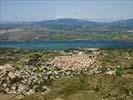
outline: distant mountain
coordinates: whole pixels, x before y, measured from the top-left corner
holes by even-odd
[[[112,23],[123,24],[128,24],[133,25],[133,19],[129,19],[125,20],[119,20]]]
[[[54,39],[60,40],[65,39],[124,39],[133,40],[133,19],[124,20],[116,21],[108,23],[98,22],[94,22],[86,20],[78,19],[65,18],[63,19],[48,20],[32,22],[14,23],[10,23],[0,24],[0,39],[15,40],[27,40],[40,39],[42,40],[49,39],[53,40]]]
[[[128,30],[133,29],[133,19],[123,20],[112,22],[108,23],[98,22],[94,22],[86,20],[79,19],[65,18],[63,19],[48,20],[44,21],[37,22],[33,23],[36,25],[48,27],[54,29],[68,30],[71,31],[75,30],[75,31],[77,30],[82,31],[80,30],[85,31],[113,31],[111,30],[118,31],[122,31],[120,30],[124,31]]]
[[[67,18],[63,18],[63,19],[47,20],[33,23],[35,25],[46,27],[50,28],[51,29],[55,29],[69,31],[79,31],[84,30],[93,29],[102,24],[103,26],[103,23],[94,22],[86,20],[78,19]]]
[[[78,25],[85,25],[94,24],[92,25],[96,24],[96,22],[86,21],[88,20],[76,19],[69,18],[65,18],[63,19],[58,19],[52,20],[48,20],[37,22],[34,24],[47,25],[71,25],[69,26]]]
[[[100,22],[101,21],[90,21],[87,19],[80,19],[66,18],[62,18],[60,19],[46,20],[40,21],[26,22],[0,22],[0,26],[2,24],[40,24],[44,25],[42,24],[46,25],[44,24],[49,25],[55,24],[62,25],[76,25],[91,24],[105,24],[118,25],[124,25],[122,26],[126,25],[124,26],[129,25],[133,25],[133,19],[121,20],[119,20],[111,22],[105,23],[107,22],[104,23],[104,21]]]
[[[110,24],[114,26],[129,27],[132,28],[133,26],[133,19],[128,19],[126,20],[122,20],[116,21],[112,23]]]
[[[0,25],[0,29],[8,27],[21,27],[21,26],[25,27],[30,26],[32,29],[33,25],[35,27],[46,27],[50,29],[55,29],[59,30],[70,31],[87,32],[94,31],[92,32],[97,31],[95,32],[102,31],[125,31],[132,30],[133,28],[133,19],[121,20],[108,23],[98,22],[96,22],[80,19],[64,18],[63,19],[47,20],[42,21],[30,22],[16,23],[12,23],[12,26],[10,22],[10,24],[5,23],[7,24]]]

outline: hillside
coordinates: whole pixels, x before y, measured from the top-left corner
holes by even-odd
[[[48,20],[34,22],[30,22],[14,23],[7,24],[7,23],[0,24],[0,39],[15,40],[30,40],[39,39],[43,40],[50,39],[58,40],[67,39],[105,39],[128,40],[132,40],[133,38],[133,19],[124,20],[107,23],[96,22],[92,22],[87,20],[77,19],[67,19],[68,18],[64,19]]]
[[[133,49],[98,49],[90,48],[74,49],[70,49],[62,51],[41,51],[18,49],[6,49],[2,48],[4,49],[0,49],[0,85],[0,100],[58,100],[100,100],[104,99],[109,100],[132,100],[133,92],[133,76],[132,78],[133,72]]]

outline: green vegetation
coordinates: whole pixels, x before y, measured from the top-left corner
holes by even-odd
[[[78,100],[101,100],[102,98],[110,100],[114,99],[115,100],[124,100],[122,99],[126,98],[126,100],[131,100],[132,96],[131,94],[133,91],[133,85],[132,78],[128,77],[126,78],[107,75],[88,75],[87,73],[83,73],[83,74],[78,75],[71,78],[65,77],[62,78],[55,81],[51,83],[48,83],[51,85],[49,85],[52,90],[42,95],[43,94],[38,93],[35,95],[27,96],[23,99],[21,100],[37,100],[35,99],[42,100]]]
[[[29,40],[66,40],[81,39],[85,39],[90,40],[94,39],[99,40],[109,39],[118,40],[128,40],[132,41],[133,39],[133,32],[109,32],[111,31],[103,32],[76,32],[76,33],[72,31],[73,32],[69,31],[64,31],[62,32],[58,31],[52,32],[50,28],[49,31],[46,31],[42,29],[41,32],[38,33],[38,31],[29,29],[24,29],[24,31],[21,31],[21,30],[17,32],[8,32],[4,34],[0,34],[0,39],[4,39],[16,41]]]
[[[133,50],[131,49],[101,49],[101,51],[97,59],[97,65],[102,66],[120,66],[124,68],[126,68],[132,66],[133,66]]]
[[[42,94],[41,92],[36,92],[36,93],[32,95],[28,95],[23,98],[20,99],[22,100],[103,100],[101,99],[110,100],[132,100],[133,96],[133,49],[99,49],[99,53],[96,60],[94,64],[94,66],[104,66],[101,68],[113,68],[116,70],[116,74],[109,75],[104,73],[97,73],[90,74],[90,72],[88,71],[82,71],[80,74],[72,76],[63,76],[53,81],[48,81],[45,83],[49,88],[50,89]],[[40,66],[53,59],[58,56],[65,55],[65,53],[73,53],[75,49],[67,50],[63,51],[65,52],[59,51],[54,52],[50,51],[36,51],[32,50],[12,49],[0,49],[0,65],[7,64],[5,63],[10,63],[18,65],[22,65],[27,64],[34,66]],[[1,93],[0,98],[1,100],[1,98],[5,100],[21,100],[13,96],[11,96],[5,95]],[[84,51],[85,54],[90,53],[92,53],[86,49],[79,49],[79,51]]]

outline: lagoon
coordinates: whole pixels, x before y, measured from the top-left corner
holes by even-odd
[[[61,50],[73,48],[133,48],[133,41],[121,40],[34,40],[18,41],[14,41],[4,40],[0,40],[0,48],[15,48],[30,49],[38,49],[53,50]]]

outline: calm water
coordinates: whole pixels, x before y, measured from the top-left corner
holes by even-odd
[[[120,40],[122,41],[110,40],[60,40],[62,41],[58,40],[48,40],[42,41],[32,40],[20,42],[10,41],[4,40],[0,40],[0,48],[17,48],[32,49],[41,49],[52,50],[56,50],[54,49],[60,50],[72,48],[88,48],[86,47],[90,48],[88,47],[93,48],[133,48],[133,41],[128,41]]]

